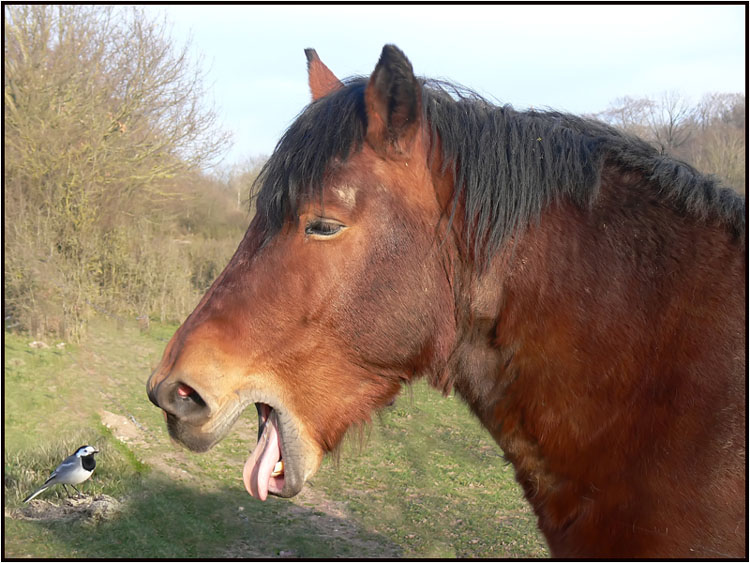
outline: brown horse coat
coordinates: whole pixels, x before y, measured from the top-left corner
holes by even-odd
[[[487,428],[511,462],[555,557],[746,557],[746,249],[744,200],[717,186],[713,180],[604,125],[563,114],[513,111],[415,77],[406,56],[388,45],[370,78],[340,82],[310,49],[307,53],[313,102],[285,134],[261,175],[256,215],[232,260],[173,338],[147,385],[151,400],[165,410],[171,436],[195,450],[205,450],[221,439],[247,404],[259,406],[260,439],[242,474],[248,491],[256,497],[295,495],[352,424],[368,420],[372,411],[389,403],[404,383],[423,376],[444,393],[455,390]]]

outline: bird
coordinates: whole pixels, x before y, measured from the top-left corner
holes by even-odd
[[[94,455],[100,452],[98,449],[89,445],[84,445],[76,450],[76,452],[63,460],[52,473],[42,486],[23,500],[25,504],[50,487],[56,484],[62,484],[69,498],[71,496],[66,485],[71,485],[80,496],[81,492],[74,486],[83,482],[89,478],[93,472],[96,466]]]

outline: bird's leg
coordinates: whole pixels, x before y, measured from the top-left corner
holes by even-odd
[[[80,492],[75,486],[71,484],[71,486],[75,489],[78,496],[76,497],[79,498],[83,496]]]
[[[67,494],[68,498],[71,498],[71,496],[67,487],[65,483],[62,483],[62,485],[64,488]]]

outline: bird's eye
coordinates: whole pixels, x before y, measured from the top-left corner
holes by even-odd
[[[305,234],[314,238],[330,238],[338,234],[344,230],[346,227],[337,221],[321,218],[315,218],[308,223],[305,228]]]

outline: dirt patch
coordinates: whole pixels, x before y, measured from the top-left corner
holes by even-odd
[[[351,516],[344,502],[331,500],[321,491],[307,484],[300,493],[288,501],[286,518],[293,522],[303,522],[306,529],[333,548],[334,544],[345,544],[351,552],[363,558],[380,558],[395,559],[403,556],[401,548],[374,534],[359,525]],[[263,552],[254,542],[242,539],[234,542],[219,556],[229,558],[305,558],[306,554],[298,552],[294,549],[280,547],[272,552]],[[240,519],[248,519],[241,514]]]
[[[345,502],[329,500],[321,490],[315,488],[308,483],[292,500],[295,509],[300,510],[311,508],[333,518],[346,519],[350,518]]]
[[[218,558],[237,559],[257,559],[278,557],[280,555],[268,554],[264,553],[255,547],[252,542],[245,540],[234,541]]]
[[[102,423],[112,431],[116,438],[126,443],[132,442],[142,437],[142,433],[137,427],[133,421],[122,415],[120,415],[104,410],[100,410],[99,412]]]
[[[148,465],[175,480],[187,480],[192,478],[192,472],[184,468],[195,470],[194,465],[186,455],[176,446],[168,453],[151,452],[149,446],[149,440],[154,440],[152,432],[146,427],[141,424],[132,416],[125,416],[102,409],[98,413],[103,424],[111,430],[117,439],[127,444],[136,451],[139,458]]]
[[[45,500],[35,499],[20,508],[6,511],[6,515],[12,518],[46,522],[55,521],[66,521],[84,519],[93,523],[113,517],[121,510],[122,503],[109,495],[102,494],[94,497],[69,498],[64,500],[60,505]]]

